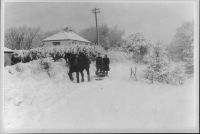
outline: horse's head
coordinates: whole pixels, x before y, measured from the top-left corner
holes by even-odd
[[[76,57],[76,55],[71,53],[67,53],[65,52],[63,56],[63,57],[68,64],[72,63],[72,61],[73,63]]]
[[[70,58],[70,53],[66,53],[65,51],[64,56],[65,61],[66,60]]]

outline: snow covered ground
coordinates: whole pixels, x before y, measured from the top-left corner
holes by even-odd
[[[54,63],[54,69],[52,72],[52,77],[50,78],[47,73],[39,69],[35,61],[22,65],[24,71],[20,72],[16,72],[16,65],[11,67],[6,67],[4,70],[4,101],[5,107],[4,126],[7,130],[12,129],[41,129],[43,132],[52,129],[64,129],[68,130],[79,129],[113,129],[150,130],[193,130],[195,126],[195,104],[193,79],[188,80],[184,85],[170,85],[157,83],[151,84],[142,79],[142,71],[143,66],[138,66],[138,81],[129,78],[131,62],[121,59],[121,61],[115,61],[111,59],[111,70],[109,73],[109,77],[98,81],[94,79],[94,64],[91,65],[91,82],[86,81],[78,84],[70,81],[67,75],[67,68],[64,61]]]

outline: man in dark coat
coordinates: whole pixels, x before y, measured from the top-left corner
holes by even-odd
[[[96,74],[99,74],[97,73],[104,71],[102,70],[103,68],[102,69],[103,65],[103,60],[100,54],[101,53],[98,53],[98,57],[96,59]]]
[[[106,76],[108,76],[108,72],[110,69],[109,67],[110,61],[109,59],[106,54],[103,59],[103,71]]]

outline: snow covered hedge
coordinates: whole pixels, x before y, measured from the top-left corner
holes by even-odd
[[[54,62],[52,58],[50,57],[46,58],[43,58],[35,60],[33,60],[27,63],[21,63],[21,62],[12,66],[8,66],[5,68],[5,72],[9,74],[9,76],[16,76],[22,78],[35,78],[40,79],[40,77],[44,77],[44,79],[49,78],[65,79],[68,78],[67,74],[68,70],[68,67],[64,59],[59,60],[59,62]],[[62,76],[64,75],[65,77]]]
[[[46,58],[52,56],[58,55],[58,53],[60,57],[64,56],[64,53],[71,53],[75,54],[79,52],[83,52],[85,54],[92,60],[96,57],[97,53],[104,53],[104,49],[102,47],[93,45],[83,45],[75,44],[77,45],[72,44],[74,45],[59,46],[49,47],[41,47],[35,48],[28,50],[21,50],[17,51],[17,54],[24,60],[28,59],[28,60],[32,59],[31,60],[42,58]]]

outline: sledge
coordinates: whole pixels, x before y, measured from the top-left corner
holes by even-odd
[[[96,73],[95,80],[104,80],[102,79],[106,76],[105,73],[101,72],[97,72],[99,73]]]

